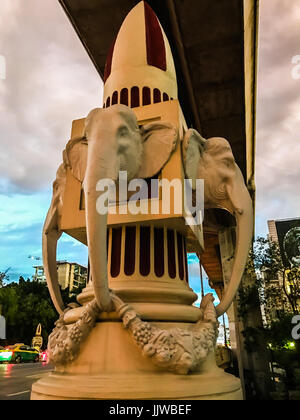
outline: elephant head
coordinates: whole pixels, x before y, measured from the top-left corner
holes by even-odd
[[[46,276],[51,296],[56,308],[61,315],[65,311],[59,288],[56,267],[56,253],[57,241],[61,234],[59,227],[59,221],[63,204],[63,198],[65,186],[66,169],[70,168],[74,177],[82,182],[85,195],[86,229],[90,263],[90,270],[97,302],[100,308],[105,311],[110,311],[112,306],[107,277],[107,251],[106,246],[107,214],[98,214],[96,203],[103,192],[97,191],[97,184],[102,179],[117,180],[119,171],[127,171],[128,182],[133,178],[150,178],[157,174],[167,162],[175,149],[178,139],[178,131],[173,125],[163,122],[152,122],[139,128],[134,111],[125,105],[114,105],[105,109],[101,108],[91,111],[85,121],[85,137],[72,139],[68,143],[63,153],[63,162],[57,174],[57,178],[54,184],[53,197],[43,230],[43,257]]]
[[[193,187],[195,187],[195,179],[204,179],[204,208],[218,208],[225,209],[231,213],[236,218],[237,232],[237,237],[235,255],[230,282],[220,303],[216,308],[218,316],[221,316],[228,308],[232,302],[239,286],[247,259],[252,239],[253,229],[253,215],[252,202],[241,172],[235,161],[229,142],[223,138],[212,138],[205,140],[194,128],[187,131],[183,140],[183,155],[187,177],[192,180]]]

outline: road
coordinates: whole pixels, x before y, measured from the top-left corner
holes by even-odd
[[[0,400],[30,400],[31,386],[35,382],[45,374],[49,373],[53,369],[51,365],[44,363],[41,362],[37,363],[9,364],[0,364]]]

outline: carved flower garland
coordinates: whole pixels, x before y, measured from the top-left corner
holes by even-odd
[[[142,321],[135,311],[118,297],[112,293],[112,299],[116,310],[123,322],[124,327],[128,329],[136,345],[141,349],[144,356],[149,357],[156,366],[180,374],[186,374],[197,369],[215,347],[218,328],[218,324],[212,296],[207,295],[204,299],[200,309],[203,315],[201,320],[191,327],[181,328],[162,329],[149,322]],[[57,320],[55,328],[49,338],[48,346],[49,360],[57,364],[66,364],[72,362],[78,355],[81,345],[87,337],[94,326],[100,311],[95,300],[86,305],[79,320],[68,328],[64,322],[64,314]]]

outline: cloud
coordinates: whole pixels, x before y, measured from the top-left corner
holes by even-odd
[[[189,285],[197,295],[199,297],[195,303],[198,307],[202,298],[201,289],[200,272],[199,261],[195,253],[188,253],[188,267],[189,281]],[[203,269],[203,291],[204,295],[209,294],[207,293],[212,293],[215,299],[215,304],[219,304],[219,299],[214,289],[209,286],[208,278],[206,274]]]
[[[257,196],[256,205],[256,233],[265,235],[267,231],[267,220],[295,217],[299,216],[300,202],[300,167],[299,163],[300,149],[299,137],[300,133],[300,80],[295,80],[292,76],[292,57],[300,54],[299,22],[300,18],[300,3],[296,0],[266,0],[261,3],[259,34],[259,61],[257,115],[256,175]]]
[[[13,227],[9,225],[6,231],[2,230],[0,237],[0,272],[4,271],[10,267],[8,274],[10,281],[17,281],[21,275],[26,278],[31,278],[34,273],[33,266],[42,264],[42,261],[29,258],[31,256],[41,258],[42,254],[42,229],[43,223],[39,222],[23,226],[17,226]],[[66,260],[72,262],[77,262],[87,267],[88,256],[86,246],[80,244],[74,248],[73,241],[65,240],[66,236],[65,233],[59,242],[58,247],[57,260]]]
[[[29,277],[33,274],[32,265],[32,260],[27,259],[29,254],[36,255],[36,252],[41,250],[41,229],[42,225],[39,223],[34,223],[29,226],[21,227],[23,226],[16,227],[8,226],[7,230],[1,232],[0,241],[0,253],[1,257],[0,264],[0,271],[4,271],[10,267],[8,274],[11,280],[17,280],[20,276]]]
[[[57,168],[62,161],[62,151],[70,136],[72,120],[86,116],[91,109],[101,106],[102,92],[102,83],[100,78],[58,2],[51,0],[43,0],[42,6],[35,0],[1,0],[1,24],[0,55],[4,57],[6,65],[6,78],[0,82],[0,271],[11,267],[8,273],[11,280],[18,280],[19,276],[31,277],[33,273],[33,265],[42,261],[28,259],[29,255],[41,257],[41,235],[43,223],[51,200],[51,189]],[[58,259],[77,261],[83,265],[87,265],[87,249],[82,245],[74,246],[74,240],[63,234],[58,247]]]
[[[11,281],[17,281],[20,276],[31,278],[34,273],[33,266],[42,264],[42,261],[28,258],[30,256],[41,258],[42,254],[42,229],[44,221],[51,199],[51,188],[34,193],[25,195],[24,194],[0,195],[0,272],[4,271],[9,267],[11,267],[8,274]],[[67,235],[63,234],[58,245],[58,260],[67,260],[77,262],[83,265],[87,265],[87,248]]]
[[[61,153],[69,138],[72,120],[86,116],[91,109],[101,105],[102,82],[76,34],[58,3],[51,0],[44,0],[42,7],[38,6],[36,0],[15,0],[13,6],[10,0],[1,1],[1,13],[5,20],[5,25],[1,25],[0,53],[6,58],[6,80],[0,80],[0,140],[1,144],[0,165],[0,192],[15,192],[26,193],[40,190],[53,181],[56,170],[62,159]]]

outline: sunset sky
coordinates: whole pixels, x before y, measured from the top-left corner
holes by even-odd
[[[4,57],[6,64],[6,78],[0,81],[0,272],[9,269],[10,280],[17,280],[20,275],[31,277],[33,273],[32,265],[41,261],[29,259],[28,256],[41,257],[41,229],[51,198],[51,189],[57,168],[62,160],[62,151],[69,138],[72,120],[86,116],[91,109],[101,105],[102,83],[95,69],[57,0],[1,0],[0,21],[0,56]],[[300,0],[261,0],[260,15],[256,161],[256,182],[257,190],[256,213],[256,235],[267,235],[267,220],[300,217],[300,163],[300,79],[293,77],[293,57],[300,55]],[[59,245],[58,259],[77,261],[85,266],[87,262],[87,249],[64,234]],[[197,259],[190,255],[190,276],[192,288],[199,289],[199,271]]]

